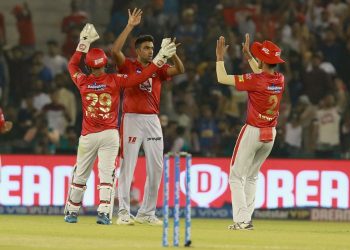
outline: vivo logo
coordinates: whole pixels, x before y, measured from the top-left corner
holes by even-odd
[[[215,165],[207,164],[196,164],[191,166],[190,172],[191,178],[190,191],[191,189],[191,199],[197,203],[199,207],[209,207],[211,202],[212,202],[221,196],[226,190],[228,186],[228,174],[219,167]],[[183,170],[180,175],[180,187],[182,192],[186,194],[185,181],[186,174]]]

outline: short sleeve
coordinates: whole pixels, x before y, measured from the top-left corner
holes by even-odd
[[[253,74],[249,73],[249,74],[238,75],[234,75],[235,81],[235,86],[237,90],[242,91],[254,91],[258,90],[258,79],[257,74]]]

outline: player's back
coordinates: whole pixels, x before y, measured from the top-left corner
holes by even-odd
[[[93,133],[102,131],[106,129],[113,129],[117,127],[118,107],[119,105],[120,89],[116,79],[116,74],[103,74],[97,77],[92,74],[88,75],[80,75],[77,86],[80,92],[82,101],[83,118],[82,135],[85,135],[89,133]]]
[[[258,127],[273,127],[277,125],[277,119],[279,115],[279,108],[283,93],[284,89],[284,76],[280,73],[270,74],[263,72],[259,74],[252,74],[252,78],[254,78],[255,89],[251,91],[248,91],[248,100],[249,98],[248,106],[247,123],[253,126]]]

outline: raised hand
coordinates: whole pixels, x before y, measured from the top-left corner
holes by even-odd
[[[9,132],[12,128],[13,127],[13,123],[10,121],[5,121],[5,124],[4,125],[0,130],[1,133],[5,133]]]
[[[159,67],[161,67],[166,63],[167,59],[168,59],[173,56],[176,52],[176,45],[172,42],[171,42],[160,49],[160,50],[156,56],[153,60],[154,65],[155,64]]]
[[[169,44],[171,43],[171,38],[164,38],[162,39],[161,48],[163,48]]]
[[[128,9],[128,16],[129,14],[128,25],[129,25],[133,27],[139,24],[141,20],[142,14],[143,13],[141,9],[135,8],[134,9],[131,13],[130,9]]]
[[[78,46],[76,50],[79,51],[86,53],[89,51],[90,44],[100,38],[93,24],[87,23],[84,27],[82,31],[80,33],[80,40]]]
[[[217,61],[223,61],[224,59],[224,55],[225,55],[227,50],[229,46],[225,44],[225,39],[222,35],[221,37],[220,35],[219,40],[217,40],[216,53]]]
[[[246,33],[245,36],[245,41],[246,42],[242,43],[242,51],[246,59],[249,60],[252,58],[252,54],[251,56],[249,45],[250,47],[250,38],[248,33]]]
[[[171,42],[173,42],[175,45],[177,47],[181,45],[181,43],[176,43],[176,38],[175,36]]]
[[[91,43],[99,39],[99,36],[93,24],[87,23],[84,27],[80,34],[80,40],[86,41],[90,43]]]
[[[172,38],[174,39],[168,38],[164,38],[162,41],[161,48],[163,48],[172,43],[173,44],[174,44],[176,48],[182,44],[180,43],[176,43],[176,37]],[[175,52],[173,56],[177,53]]]

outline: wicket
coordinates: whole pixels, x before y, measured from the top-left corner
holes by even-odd
[[[180,216],[180,169],[181,157],[185,157],[186,165],[186,173],[185,180],[186,194],[185,217],[185,247],[189,247],[191,243],[191,207],[190,184],[190,169],[192,162],[192,158],[191,154],[184,152],[178,153],[169,153],[165,154],[164,159],[164,167],[163,190],[163,225],[162,244],[164,248],[169,246],[168,238],[169,228],[169,177],[170,161],[171,157],[174,157],[174,208],[173,212],[174,218],[173,241],[173,246],[178,248],[179,244]]]

